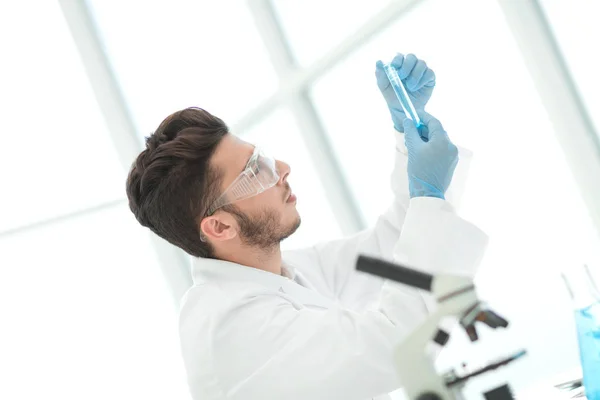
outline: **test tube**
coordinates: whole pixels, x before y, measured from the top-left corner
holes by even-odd
[[[399,101],[405,113],[415,124],[418,129],[423,125],[409,96],[401,80],[398,75],[397,70],[390,64],[384,64],[383,67],[386,74]]]

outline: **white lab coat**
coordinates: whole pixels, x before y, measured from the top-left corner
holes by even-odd
[[[427,315],[430,300],[423,293],[408,287],[355,271],[356,256],[360,253],[403,262],[429,272],[444,271],[473,275],[487,244],[487,236],[475,226],[457,216],[449,202],[462,188],[470,154],[461,149],[459,163],[446,201],[435,198],[409,198],[406,168],[407,158],[402,134],[397,133],[396,162],[391,181],[395,199],[390,209],[379,218],[374,228],[346,238],[283,254],[284,276],[220,260],[195,259],[192,268],[194,284],[184,296],[180,312],[180,329],[181,347],[193,400],[348,400],[389,399],[388,393],[401,387],[392,360],[393,347]]]

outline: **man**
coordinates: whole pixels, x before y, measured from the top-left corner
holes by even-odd
[[[201,109],[191,108],[176,112],[163,121],[133,165],[126,185],[131,208],[140,223],[195,257],[192,269],[194,284],[183,298],[180,317],[181,346],[193,399],[361,400],[390,398],[387,393],[400,387],[392,359],[393,347],[425,317],[433,304],[420,291],[354,271],[358,253],[400,261],[423,270],[473,274],[487,245],[487,235],[455,214],[452,206],[445,198],[458,161],[458,152],[437,120],[423,111],[435,84],[435,73],[413,55],[398,55],[392,60],[426,126],[420,133],[405,115],[378,61],[376,68],[377,82],[390,111],[397,140],[396,163],[392,178],[395,201],[371,229],[348,238],[282,254],[279,243],[294,232],[301,223],[290,184],[290,165],[262,154],[261,150],[229,133],[223,121]]]

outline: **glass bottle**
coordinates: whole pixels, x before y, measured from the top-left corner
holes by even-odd
[[[600,400],[600,293],[587,265],[582,265],[563,272],[563,278],[573,301],[575,321],[576,325],[581,363],[583,374],[583,382],[588,400]]]

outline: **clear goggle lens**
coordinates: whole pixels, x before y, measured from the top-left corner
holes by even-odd
[[[225,205],[247,198],[257,195],[274,186],[279,180],[279,176],[274,158],[267,156],[257,148],[256,148],[246,168],[215,202],[210,208],[208,215],[210,215],[219,208]]]

